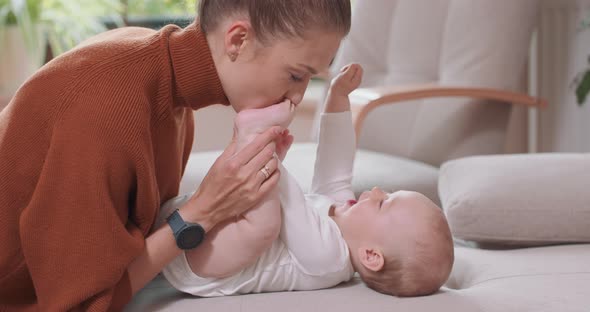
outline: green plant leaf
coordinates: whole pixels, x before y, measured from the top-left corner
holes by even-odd
[[[196,12],[196,6],[199,0],[128,0],[128,12],[130,16],[193,16]]]
[[[578,105],[581,106],[584,104],[590,91],[590,70],[587,70],[584,74],[578,85],[576,89],[576,94]]]
[[[2,26],[7,22],[8,15],[10,12],[10,8],[8,5],[0,4],[0,45],[1,47],[4,43],[4,39],[5,27]]]
[[[12,14],[13,14],[16,20],[17,25],[19,28],[29,52],[38,51],[41,49],[41,34],[38,29],[38,24],[32,19],[30,11],[30,7],[28,2],[24,0],[10,0]],[[31,55],[35,55],[35,53],[30,53]]]
[[[0,36],[2,36],[5,26],[13,24],[18,26],[29,51],[41,51],[48,41],[55,56],[64,52],[91,36],[107,30],[104,24],[105,19],[119,27],[124,25],[122,15],[123,9],[123,2],[128,2],[129,14],[133,15],[170,16],[194,16],[198,0],[130,0],[126,1],[116,0],[0,0]]]
[[[6,22],[8,15],[11,11],[9,6],[8,5],[4,6],[5,5],[0,5],[0,25],[4,25]]]
[[[34,22],[38,22],[40,18],[42,2],[42,0],[27,0],[28,8],[31,18]]]
[[[27,4],[25,0],[11,0],[12,10],[14,11],[15,15],[20,15],[22,14],[24,10],[28,10]]]
[[[42,22],[46,25],[48,39],[55,55],[63,53],[89,37],[96,34],[108,30],[103,22],[102,18],[108,16],[118,27],[124,24],[120,14],[122,10],[122,3],[118,0],[44,0],[44,6],[42,14]]]

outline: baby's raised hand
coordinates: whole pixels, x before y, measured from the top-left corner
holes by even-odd
[[[331,82],[330,91],[332,94],[337,96],[340,95],[348,96],[351,92],[358,88],[362,80],[363,72],[362,68],[359,64],[353,63],[342,68],[340,72]]]
[[[363,70],[359,64],[353,63],[342,68],[340,72],[332,81],[328,92],[324,109],[324,112],[328,113],[332,113],[348,111],[350,110],[350,101],[348,95],[359,86],[362,80]]]

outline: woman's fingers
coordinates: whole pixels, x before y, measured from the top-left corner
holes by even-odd
[[[277,159],[274,157],[257,172],[256,176],[258,180],[257,181],[259,186],[273,174],[277,169],[278,163]]]
[[[277,126],[271,128],[260,134],[250,143],[236,154],[234,159],[241,165],[247,164],[254,158],[258,155],[272,142],[282,133],[283,129]]]
[[[280,175],[280,170],[276,169],[273,173],[268,179],[264,180],[260,187],[259,192],[259,193],[262,197],[267,195],[272,189],[276,187],[279,181]]]
[[[272,156],[275,152],[274,141],[284,130],[280,127],[273,127],[256,137],[254,141],[235,154],[236,144],[234,139],[215,162],[207,174],[194,196],[193,202],[198,204],[201,214],[213,216],[211,221],[213,225],[232,216],[238,215],[249,209],[259,202],[278,182],[279,171],[277,159]]]

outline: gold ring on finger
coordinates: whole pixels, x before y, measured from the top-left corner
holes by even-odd
[[[267,179],[270,177],[270,172],[268,168],[268,167],[265,166],[265,167],[260,170],[264,175],[266,180]]]

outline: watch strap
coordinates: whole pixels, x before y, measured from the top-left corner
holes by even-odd
[[[167,219],[167,221],[171,228],[174,234],[178,233],[181,230],[186,226],[186,222],[184,221],[179,213],[179,209],[176,209]]]

